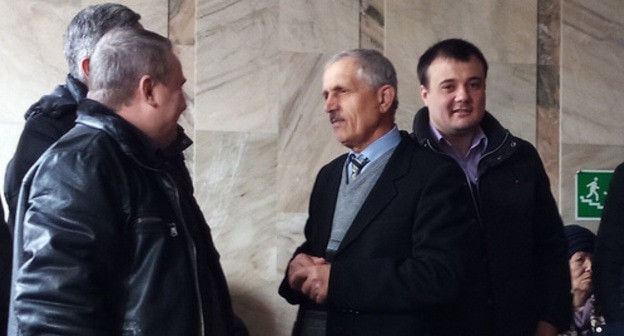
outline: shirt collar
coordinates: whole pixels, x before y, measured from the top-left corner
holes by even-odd
[[[364,149],[360,154],[364,156],[369,159],[369,163],[374,161],[390,150],[397,147],[401,140],[400,133],[396,124],[394,127],[380,138],[376,140]],[[357,156],[359,155],[351,150],[350,149],[349,154],[353,153]]]
[[[487,147],[488,139],[483,130],[480,126],[478,126],[469,151],[471,151],[481,146],[479,149],[482,154]],[[449,148],[447,147],[453,148],[452,144],[443,137],[443,136],[434,125],[430,123],[430,128],[434,136],[441,148]]]

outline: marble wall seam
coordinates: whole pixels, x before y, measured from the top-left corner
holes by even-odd
[[[561,198],[560,191],[560,169],[560,120],[561,116],[560,101],[560,69],[561,17],[561,0],[538,0],[537,35],[537,81],[536,98],[537,102],[536,115],[536,146],[550,180],[551,190],[558,204]]]

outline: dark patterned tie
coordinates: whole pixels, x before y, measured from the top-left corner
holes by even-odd
[[[362,155],[357,155],[353,154],[350,156],[351,166],[351,179],[352,181],[356,179],[359,174],[366,164],[369,163],[369,159]]]

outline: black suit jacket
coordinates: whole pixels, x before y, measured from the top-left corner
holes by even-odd
[[[460,241],[471,219],[469,191],[462,171],[453,160],[418,146],[406,133],[402,132],[402,139],[358,213],[331,262],[328,296],[326,304],[319,306],[300,293],[291,289],[285,276],[278,292],[290,303],[328,311],[327,335],[425,335],[423,313],[429,305],[442,303],[456,296],[461,272],[460,257]],[[342,155],[322,168],[318,175],[311,195],[308,220],[305,227],[305,242],[294,252],[324,257],[332,225],[337,196],[346,156]]]

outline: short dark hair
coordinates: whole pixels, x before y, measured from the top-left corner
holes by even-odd
[[[465,62],[468,62],[472,56],[476,57],[482,64],[484,69],[484,77],[487,78],[488,67],[488,63],[480,50],[473,44],[467,41],[460,39],[446,39],[435,44],[422,54],[417,65],[417,74],[421,85],[428,87],[429,83],[429,80],[427,72],[432,62],[439,57],[448,58]]]
[[[80,66],[82,59],[89,58],[92,54],[98,41],[105,33],[114,28],[124,27],[141,28],[139,21],[141,17],[140,15],[124,5],[113,3],[104,3],[90,6],[83,9],[76,14],[70,22],[64,35],[64,52],[69,67],[69,71],[72,76],[82,82],[86,84],[86,78]]]

